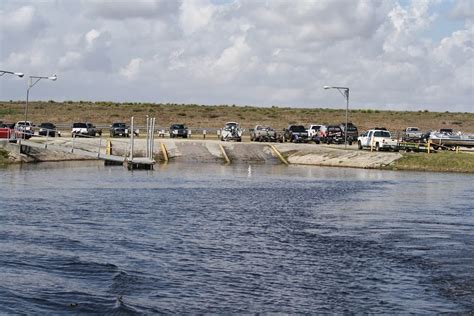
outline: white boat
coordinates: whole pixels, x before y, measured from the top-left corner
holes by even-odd
[[[454,134],[455,133],[437,132],[430,132],[429,138],[432,142],[434,147],[437,145],[441,145],[447,147],[453,147],[457,146],[466,147],[474,147],[474,134],[464,134],[460,133]]]

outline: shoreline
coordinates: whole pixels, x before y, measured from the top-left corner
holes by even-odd
[[[444,172],[474,174],[474,153],[465,153],[444,152],[427,154],[423,153],[374,152],[359,150],[353,145],[345,149],[341,146],[327,145],[281,143],[245,143],[222,142],[215,140],[193,140],[155,139],[155,145],[156,151],[154,157],[157,163],[165,162],[163,150],[165,150],[170,163],[177,162],[202,163],[252,163],[283,164],[282,157],[290,165],[334,167],[387,170],[394,171]],[[27,154],[23,153],[19,145],[6,142],[0,142],[0,166],[25,163],[93,160],[97,159],[59,150],[60,146],[65,146],[73,140],[65,137],[55,139],[47,143],[48,149],[35,148],[31,147]],[[119,139],[112,139],[113,150],[115,155],[125,155],[128,149],[128,141]],[[76,144],[78,149],[89,151],[97,150],[99,139],[82,139],[80,145]],[[145,147],[145,140],[137,139],[135,146],[135,156],[144,155]],[[225,152],[226,159],[221,151]]]

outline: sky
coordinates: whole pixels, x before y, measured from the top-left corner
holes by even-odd
[[[26,73],[23,79],[5,75],[0,78],[0,100],[25,100],[28,75],[42,76],[57,75],[58,81],[42,80],[30,90],[30,100],[139,102],[235,105],[323,108],[345,108],[345,98],[335,90],[323,90],[324,85],[350,87],[350,108],[389,110],[414,110],[474,112],[474,0],[468,0],[155,0],[75,1],[59,0],[1,0],[0,5],[0,70]]]

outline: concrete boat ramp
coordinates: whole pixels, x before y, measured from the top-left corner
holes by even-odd
[[[154,162],[184,162],[243,163],[255,163],[288,164],[366,168],[379,168],[390,164],[401,157],[401,154],[393,152],[371,152],[367,150],[357,150],[356,146],[350,146],[346,149],[341,145],[294,144],[288,143],[223,142],[215,140],[163,139],[154,139],[153,154],[149,156],[149,147],[145,139],[134,139],[134,157],[132,161],[127,161],[130,149],[130,145],[127,139],[103,139],[95,138],[75,139],[62,137],[47,140],[41,139],[22,140],[21,144],[2,142],[0,146],[8,150],[13,158],[22,161],[53,161],[99,159],[106,161],[106,164],[128,164],[133,163],[152,166]]]

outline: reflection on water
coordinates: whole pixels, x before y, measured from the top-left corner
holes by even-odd
[[[23,313],[34,314],[71,312],[116,313],[228,313],[259,312],[308,313],[338,312],[389,313],[465,312],[474,310],[474,278],[471,271],[474,264],[474,177],[469,175],[438,174],[272,165],[171,164],[159,166],[155,171],[128,171],[121,167],[105,167],[95,162],[11,166],[1,169],[0,230],[0,310],[4,313]]]

